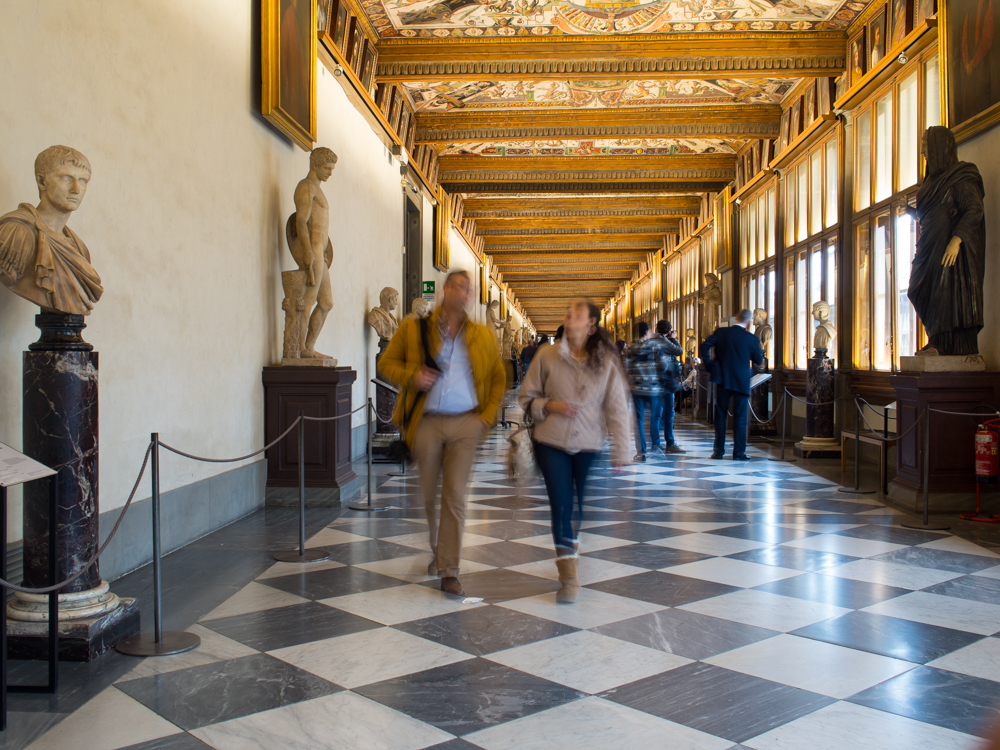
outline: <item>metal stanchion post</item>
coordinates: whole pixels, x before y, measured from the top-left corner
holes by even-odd
[[[367,499],[366,503],[355,503],[348,506],[350,510],[369,511],[380,511],[389,509],[389,505],[373,505],[372,502],[373,491],[372,486],[372,413],[374,409],[370,396],[367,403],[368,409],[365,410],[367,422]]]
[[[193,633],[178,631],[162,631],[161,545],[159,461],[158,459],[159,433],[151,433],[151,479],[153,582],[154,634],[142,633],[119,642],[116,648],[120,652],[128,655],[141,656],[160,656],[173,655],[191,650],[200,644],[200,637]]]
[[[930,471],[929,467],[930,461],[930,419],[931,409],[927,407],[924,414],[925,418],[924,431],[924,446],[922,458],[923,464],[923,523],[906,522],[899,524],[907,528],[929,530],[950,530],[950,525],[931,525],[929,521],[929,477]]]
[[[305,443],[305,421],[303,412],[299,410],[298,437],[299,513],[299,546],[298,550],[277,553],[272,555],[273,559],[280,562],[301,563],[316,562],[328,560],[330,555],[324,548],[305,549],[305,463],[304,459]]]
[[[782,430],[780,456],[779,458],[769,458],[768,460],[776,462],[796,462],[798,459],[790,458],[785,458],[786,431],[787,429],[787,409],[788,395],[786,390],[783,394],[783,398],[781,403],[782,413]]]
[[[855,452],[854,456],[855,460],[855,483],[853,488],[848,488],[842,487],[838,488],[838,492],[854,494],[874,494],[876,490],[860,490],[860,463],[861,459],[860,452],[861,445],[860,436],[860,425],[862,418],[857,396],[855,397],[856,415],[855,440]]]

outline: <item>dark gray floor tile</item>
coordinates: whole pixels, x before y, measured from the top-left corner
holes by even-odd
[[[926,663],[980,640],[981,636],[966,632],[865,612],[855,611],[842,616],[817,623],[795,631],[796,635],[916,663]]]
[[[585,529],[587,533],[605,536],[637,542],[643,542],[683,535],[690,533],[682,530],[656,526],[634,522],[627,522]]]
[[[379,517],[374,519],[369,516],[352,522],[334,525],[336,529],[357,535],[380,539],[388,537],[420,532],[426,532],[426,525],[403,519]]]
[[[7,729],[0,733],[0,750],[22,750],[32,744],[35,740],[69,715],[65,713],[34,711],[8,711],[7,718],[8,722]]]
[[[307,569],[303,572],[285,576],[261,579],[258,583],[309,599],[316,600],[406,585],[405,581],[351,566],[311,571]],[[418,550],[411,549],[411,554],[417,554]]]
[[[463,551],[463,558],[476,562],[497,567],[509,567],[547,559],[555,559],[555,550],[509,541],[467,547]],[[544,533],[541,526],[539,532]]]
[[[705,554],[642,543],[589,552],[582,550],[586,556],[617,563],[646,568],[653,570],[703,560],[712,556]]]
[[[1000,719],[998,700],[1000,684],[992,681],[928,667],[922,666],[861,692],[848,699],[850,702],[981,737],[987,737]]]
[[[757,523],[751,523],[738,526],[730,527],[709,532],[717,535],[763,542],[770,545],[775,545],[815,535],[814,533],[772,525]]]
[[[510,496],[482,496],[468,498],[480,505],[511,510],[525,509],[548,508],[548,501],[543,498],[537,498]]]
[[[584,694],[566,687],[480,658],[470,660],[356,688],[355,692],[419,720],[456,735],[463,735],[542,711],[584,697]]]
[[[995,566],[999,562],[994,558],[953,552],[923,547],[909,547],[897,550],[868,558],[877,561],[882,561],[959,573],[969,574]]]
[[[675,607],[741,590],[740,588],[708,581],[656,571],[619,578],[588,585],[587,588],[671,607]]]
[[[1000,605],[1000,580],[979,576],[970,575],[937,584],[923,590],[929,593],[938,594],[993,604]]]
[[[819,574],[809,573],[755,587],[755,590],[854,609],[860,609],[885,600],[912,593],[907,589]]]
[[[666,503],[662,501],[658,501],[651,499],[645,499],[617,497],[595,501],[587,504],[591,507],[610,510],[627,511],[648,510],[662,509]]]
[[[330,555],[330,559],[345,565],[355,565],[399,557],[409,556],[415,554],[414,548],[379,540],[371,540],[330,546],[326,548]],[[426,527],[421,524],[420,530],[426,532]]]
[[[478,524],[470,520],[466,525],[465,532],[478,535],[492,537],[506,541],[536,536],[544,532],[544,528],[536,524],[522,521],[512,521]]]
[[[446,743],[435,745],[425,750],[482,750],[481,746],[472,744],[460,738],[459,737]]]
[[[603,697],[638,710],[735,742],[742,742],[833,703],[835,699],[713,666],[697,662],[606,692]]]
[[[693,510],[700,512],[743,513],[751,512],[766,507],[764,503],[755,501],[717,498],[675,505],[676,509]]]
[[[810,572],[820,570],[854,561],[858,558],[826,552],[776,545],[768,547],[738,553],[726,556],[735,559]]]
[[[500,607],[477,607],[464,611],[400,624],[393,627],[399,630],[460,650],[479,656],[575,632],[576,628]]]
[[[378,623],[314,602],[272,609],[201,622],[202,625],[260,651],[268,651],[381,627]]]
[[[212,748],[190,734],[185,733],[181,733],[143,743],[137,744],[120,749],[123,750],[204,750]]]
[[[116,687],[183,729],[189,730],[334,693],[342,690],[339,686],[265,654],[249,656],[118,683]]]
[[[496,569],[461,575],[461,580],[466,596],[482,598],[488,603],[495,603],[557,591],[562,585],[557,581],[510,570]],[[421,584],[436,589],[441,584],[435,580]]]
[[[700,660],[778,635],[773,631],[678,609],[668,609],[599,627],[594,631],[608,636],[693,659]]]

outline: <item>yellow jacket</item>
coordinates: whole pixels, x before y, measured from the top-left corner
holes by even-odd
[[[400,388],[392,421],[402,430],[402,421],[419,395],[413,384],[413,378],[424,363],[424,353],[421,341],[419,319],[412,318],[402,322],[379,360],[378,371],[380,375]],[[494,338],[485,327],[466,320],[463,332],[470,359],[478,403],[477,414],[491,427],[495,424],[505,388],[505,376]],[[433,357],[441,350],[440,312],[436,309],[427,322],[428,346]],[[414,410],[403,437],[412,448],[416,430],[423,413],[425,398]]]

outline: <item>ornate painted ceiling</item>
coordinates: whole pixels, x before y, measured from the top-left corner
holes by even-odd
[[[512,141],[438,144],[438,153],[442,156],[470,155],[487,156],[594,156],[601,155],[624,156],[720,153],[734,154],[743,142],[701,139],[598,139],[590,141],[572,140]]]
[[[381,37],[437,38],[494,36],[603,35],[698,32],[841,30],[845,28],[868,3],[842,0],[657,0],[651,2],[601,2],[594,0],[578,3],[561,0],[364,0],[363,5]]]

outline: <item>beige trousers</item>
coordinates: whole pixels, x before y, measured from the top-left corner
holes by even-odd
[[[474,413],[455,416],[437,415],[424,415],[417,427],[414,440],[413,453],[418,463],[421,487],[425,502],[431,551],[435,554],[439,577],[459,577],[466,509],[466,492],[479,440],[484,431],[484,424]],[[437,482],[443,471],[440,512],[437,503]]]

